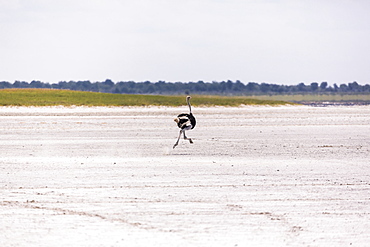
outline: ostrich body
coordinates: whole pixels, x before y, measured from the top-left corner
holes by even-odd
[[[180,129],[179,135],[177,140],[173,147],[174,148],[177,146],[182,134],[183,134],[184,138],[184,140],[189,140],[190,143],[193,143],[192,139],[187,137],[186,136],[185,132],[186,130],[190,130],[194,128],[196,124],[196,120],[192,113],[190,101],[191,97],[187,95],[186,100],[189,107],[189,114],[185,113],[179,114],[174,120],[177,124]]]

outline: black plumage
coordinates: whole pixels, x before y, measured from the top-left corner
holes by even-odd
[[[196,123],[195,117],[194,117],[192,113],[189,114],[185,113],[181,113],[183,114],[179,114],[176,119],[177,124],[180,129],[184,129],[188,130],[189,129],[193,129],[195,127]]]
[[[177,140],[173,147],[174,148],[177,146],[182,133],[183,133],[184,137],[185,140],[189,140],[190,143],[193,143],[192,139],[187,137],[186,138],[185,132],[186,130],[190,130],[194,128],[196,124],[196,120],[192,113],[190,101],[191,97],[187,95],[186,100],[189,107],[189,114],[185,113],[179,114],[174,120],[177,124],[180,129],[180,132]]]

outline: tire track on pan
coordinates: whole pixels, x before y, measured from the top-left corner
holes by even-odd
[[[46,210],[61,213],[64,215],[73,215],[85,217],[89,217],[96,218],[107,221],[111,222],[115,222],[127,224],[131,226],[137,227],[141,229],[149,229],[149,227],[144,227],[141,223],[137,222],[130,222],[124,219],[120,218],[110,218],[98,213],[91,213],[83,211],[74,210],[55,207],[49,207],[34,205],[35,201],[30,201],[26,203],[23,203],[15,201],[2,201],[4,202],[0,202],[0,205],[4,207],[14,206],[22,208],[34,209],[39,210]]]

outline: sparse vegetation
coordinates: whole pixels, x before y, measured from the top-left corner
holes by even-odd
[[[257,95],[249,96],[250,98],[264,100],[270,100],[285,101],[299,103],[304,103],[306,104],[312,102],[318,103],[322,102],[341,103],[367,104],[370,104],[370,94],[291,94],[289,95]]]

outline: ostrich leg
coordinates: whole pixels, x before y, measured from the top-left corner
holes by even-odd
[[[179,133],[179,135],[177,140],[173,147],[173,149],[177,146],[180,138],[183,131],[182,128]]]
[[[187,137],[186,137],[185,133],[185,129],[183,132],[184,138],[184,140],[189,140],[190,143],[193,143],[192,139]]]

